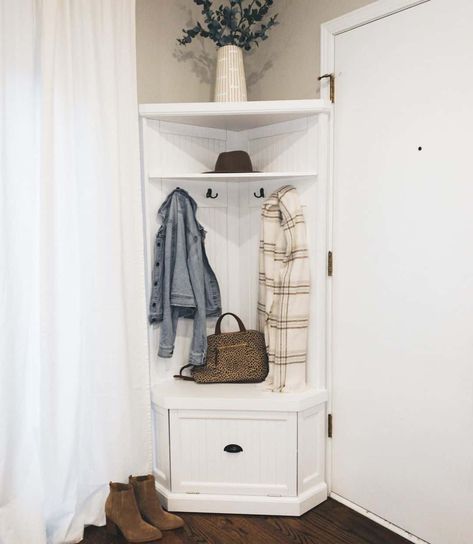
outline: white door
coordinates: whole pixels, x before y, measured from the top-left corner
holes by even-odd
[[[337,77],[335,115],[333,334],[333,492],[433,544],[473,544],[473,30],[473,2],[469,0],[433,0],[344,33],[335,38],[335,70]]]

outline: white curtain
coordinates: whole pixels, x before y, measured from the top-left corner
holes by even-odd
[[[102,524],[109,480],[126,481],[129,473],[140,474],[151,471],[150,407],[147,350],[135,63],[134,0],[0,0],[0,531],[0,544],[32,544],[80,542],[86,524]]]

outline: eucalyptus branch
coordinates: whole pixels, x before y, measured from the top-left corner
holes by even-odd
[[[212,9],[214,0],[193,0],[196,5],[201,6],[201,13],[203,17],[203,23],[198,21],[192,28],[183,29],[183,36],[177,40],[179,44],[184,45],[191,43],[194,38],[198,36],[211,39],[219,47],[227,45],[235,45],[250,51],[252,45],[258,46],[259,42],[267,39],[269,30],[278,24],[277,18],[278,14],[270,17],[266,23],[263,22],[275,0],[251,0],[245,7],[242,0],[226,0],[227,4],[220,4],[217,8]]]

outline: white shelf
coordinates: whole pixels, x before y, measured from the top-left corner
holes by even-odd
[[[310,99],[306,100],[251,101],[245,102],[222,102],[180,103],[140,104],[139,109],[140,116],[149,119],[228,130],[240,131],[324,113],[330,113],[332,109],[331,103],[323,100]]]
[[[306,172],[263,172],[241,173],[220,173],[216,174],[210,173],[189,173],[166,175],[157,175],[153,174],[149,176],[150,180],[156,179],[179,180],[212,181],[226,181],[230,182],[237,181],[250,181],[280,179],[288,179],[302,178],[304,179],[317,176],[317,171],[308,171]]]
[[[274,393],[263,389],[261,384],[199,384],[192,382],[175,379],[162,382],[152,388],[152,403],[164,409],[238,410],[279,411],[283,412],[300,411],[304,410],[327,401],[327,391],[314,389],[309,387],[304,391],[296,393]]]

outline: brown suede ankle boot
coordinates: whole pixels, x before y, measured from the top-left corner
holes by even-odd
[[[131,543],[142,543],[155,541],[162,538],[162,534],[159,529],[144,521],[140,513],[135,496],[133,486],[128,484],[114,483],[110,482],[110,493],[105,504],[107,531],[112,534],[117,534],[119,530],[127,541]]]
[[[161,506],[158,494],[155,487],[155,479],[153,475],[144,475],[146,476],[129,477],[129,483],[133,486],[141,514],[146,521],[156,527],[162,530],[169,530],[176,529],[184,525],[184,521],[179,517],[173,514],[166,512]]]

